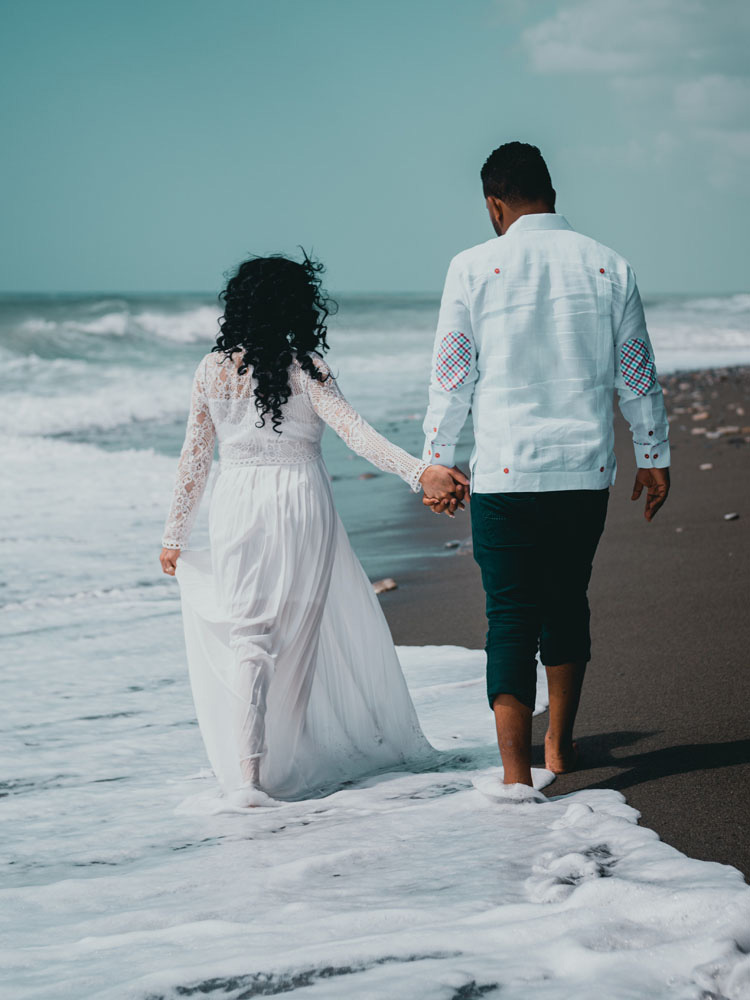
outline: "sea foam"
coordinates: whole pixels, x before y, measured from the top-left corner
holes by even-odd
[[[637,823],[638,815],[617,791],[593,789],[558,797],[550,784],[540,802],[497,804],[472,786],[494,749],[491,712],[472,686],[450,687],[452,677],[475,675],[479,653],[458,648],[398,649],[428,737],[440,748],[453,751],[445,767],[432,772],[390,771],[320,798],[211,815],[183,809],[184,803],[215,794],[196,727],[184,664],[178,605],[151,614],[146,594],[125,615],[92,599],[90,628],[57,629],[54,657],[43,632],[29,635],[6,669],[6,727],[14,743],[0,747],[0,766],[6,779],[4,847],[10,863],[0,896],[1,968],[6,987],[17,1000],[55,996],[55,1000],[259,996],[428,1000],[499,995],[518,1000],[622,1000],[746,996],[750,891],[735,868],[688,859]],[[456,716],[467,729],[456,746]]]

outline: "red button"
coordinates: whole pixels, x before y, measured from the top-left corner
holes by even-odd
[[[436,434],[437,429],[435,426],[433,429],[433,430]]]
[[[504,468],[504,473],[509,473],[509,469],[508,468]]]
[[[428,450],[428,455],[431,455],[432,454],[431,450],[432,449]]]
[[[603,274],[605,273],[605,269],[604,268],[600,268],[600,273]]]
[[[605,467],[601,466],[603,467],[600,467],[600,472],[603,472],[605,468]]]
[[[658,458],[658,453],[654,453],[653,457],[654,459]]]
[[[649,454],[645,454],[645,458],[648,459],[650,457]]]
[[[440,457],[440,453],[438,452],[436,452],[435,455],[436,458]]]
[[[498,274],[500,273],[500,269],[499,268],[495,268],[495,273]]]

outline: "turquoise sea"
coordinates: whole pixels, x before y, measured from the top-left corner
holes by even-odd
[[[213,345],[220,308],[211,295],[26,296],[0,298],[0,416],[4,430],[6,509],[19,515],[5,541],[5,574],[0,592],[2,603],[48,596],[60,599],[102,588],[151,585],[159,580],[156,555],[186,418],[192,374],[198,359]],[[348,398],[380,431],[416,455],[421,452],[429,366],[439,300],[434,295],[340,296],[338,313],[330,319],[331,363]],[[330,430],[323,443],[340,512],[358,553],[371,577],[394,574],[405,561],[426,555],[404,531],[403,511],[419,502],[397,478],[382,474],[348,451]],[[750,294],[710,298],[664,297],[645,301],[659,371],[750,362]],[[466,427],[459,456],[465,462],[471,448],[471,429]],[[203,544],[205,509],[192,543]],[[50,541],[39,559],[40,538]]]

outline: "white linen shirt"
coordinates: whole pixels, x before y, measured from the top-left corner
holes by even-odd
[[[606,488],[615,482],[613,390],[618,390],[620,407],[631,428],[638,467],[669,467],[668,421],[634,273],[627,261],[614,251],[575,231],[561,214],[547,213],[521,215],[504,234],[456,255],[449,266],[437,325],[428,408],[423,427],[426,437],[423,460],[453,467],[455,446],[468,413],[472,411],[475,439],[470,465],[473,492],[482,493]]]

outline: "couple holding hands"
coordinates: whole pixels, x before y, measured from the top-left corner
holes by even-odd
[[[448,271],[437,324],[422,458],[415,458],[377,433],[347,402],[325,360],[328,309],[317,263],[278,256],[248,259],[226,285],[218,342],[196,367],[187,429],[160,554],[164,573],[178,576],[191,683],[200,730],[221,791],[215,807],[241,810],[305,796],[391,766],[427,766],[437,755],[422,733],[382,611],[336,512],[320,445],[325,424],[379,469],[399,475],[435,512],[452,516],[470,500],[474,552],[487,596],[487,699],[495,717],[505,785],[533,796],[530,757],[538,653],[547,671],[550,699],[545,766],[557,774],[576,767],[574,725],[585,669],[591,655],[587,588],[615,477],[613,389],[632,430],[637,471],[632,499],[646,491],[645,519],[651,521],[669,492],[668,422],[634,274],[626,259],[576,230],[555,209],[555,192],[543,157],[535,146],[512,141],[493,151],[481,169],[483,192],[496,237],[454,256]],[[209,509],[210,550],[188,549],[189,534],[208,476],[217,439],[220,461]],[[468,478],[455,466],[454,448],[470,410],[476,439]]]

